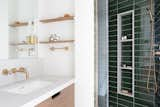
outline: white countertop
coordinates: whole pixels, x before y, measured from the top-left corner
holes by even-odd
[[[52,82],[53,84],[41,89],[37,91],[32,92],[26,95],[18,94],[9,93],[4,91],[0,90],[0,107],[33,107],[40,103],[44,101],[58,92],[69,86],[74,83],[74,78],[62,77],[46,76],[42,76],[44,77],[31,78],[33,79],[46,80]],[[7,87],[5,85],[4,87],[0,87],[1,88]]]

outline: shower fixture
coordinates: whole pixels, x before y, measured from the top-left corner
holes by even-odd
[[[150,8],[146,8],[147,11],[150,17],[151,24],[153,21],[154,23],[154,17],[152,13]]]
[[[147,89],[149,93],[150,89],[149,87],[150,83],[151,73],[153,73],[154,85],[154,93],[157,93],[158,88],[156,76],[155,65],[155,59],[154,55],[155,57],[154,42],[155,35],[154,32],[154,20],[153,11],[154,13],[153,6],[153,0],[150,0],[149,3],[149,8],[146,8],[146,10],[147,10],[150,17],[150,62],[148,63],[150,63],[148,75],[147,84]]]

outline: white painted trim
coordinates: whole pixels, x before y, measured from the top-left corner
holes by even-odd
[[[135,45],[134,39],[135,41],[134,37],[135,39],[135,13],[133,9],[132,12],[132,40],[133,38],[132,45],[132,49],[133,47],[132,52],[132,69],[133,67],[132,74],[132,97],[134,97],[135,89],[135,81],[134,83],[135,79],[135,48],[134,43]]]
[[[134,10],[129,10],[131,11],[122,12],[124,13],[119,13],[117,16],[117,46],[118,44],[117,49],[118,54],[117,57],[117,93],[128,96],[133,97],[134,97],[134,88],[135,90],[134,86],[135,88],[134,80],[135,82],[134,78],[135,72],[134,74],[135,70],[135,63],[134,65],[135,61],[135,57],[134,59],[135,56],[134,53],[135,55],[134,51],[135,49],[134,44],[134,40],[135,36],[133,35],[135,35],[134,31],[135,33],[134,26],[135,26],[134,23],[135,22],[134,19],[135,21],[134,16],[135,18],[134,14]],[[121,92],[121,73],[122,75],[121,67],[122,69],[121,64],[121,45],[123,41],[121,39],[121,30],[122,32],[121,27],[121,19],[122,21],[121,17],[128,14],[131,14],[132,12],[132,37],[131,41],[124,40],[126,41],[124,42],[132,42],[132,95],[129,95],[128,93],[128,95]]]
[[[118,41],[121,41],[121,26],[120,28],[121,24],[121,14],[118,14],[117,17],[117,93],[120,93],[121,85],[121,71],[120,66],[121,68],[121,61],[120,63],[121,59],[121,53],[118,51],[121,50],[121,45],[120,47],[121,43]]]

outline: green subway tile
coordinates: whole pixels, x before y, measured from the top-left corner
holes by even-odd
[[[109,61],[110,66],[116,66],[117,64],[117,62],[115,61]]]
[[[117,57],[110,57],[109,59],[113,61],[116,61],[117,59]]]
[[[117,10],[113,9],[115,10],[110,10],[108,14],[109,14],[109,16],[113,15],[117,15]]]
[[[109,76],[113,77],[117,77],[117,73],[115,72],[109,72]],[[116,81],[115,83],[117,83]]]
[[[133,107],[133,102],[129,102],[127,99],[127,101],[122,99],[118,99],[118,103],[119,105],[123,105],[123,107],[125,106],[129,107]]]
[[[135,81],[135,85],[143,87],[146,87],[147,85],[147,81],[145,82]]]
[[[111,32],[115,31],[113,32],[117,33],[116,29],[117,31],[117,26],[113,25],[115,26],[109,26],[110,33]]]
[[[109,50],[109,55],[112,56],[116,56],[117,54],[117,52],[110,52]]]
[[[135,92],[135,97],[141,99],[143,99],[147,101],[154,101],[154,99],[153,95],[151,96],[152,95],[148,95],[145,93],[144,95],[144,92],[137,92],[139,93]]]
[[[117,45],[117,41],[109,41],[109,44],[115,46],[113,45]]]
[[[122,99],[127,100],[130,102],[133,102],[133,98],[131,97],[126,96],[119,94],[118,93],[118,98]]]
[[[111,26],[117,26],[117,21],[110,21],[109,24],[109,29],[110,27]]]
[[[112,4],[117,3],[117,0],[109,0],[109,4]]]
[[[123,25],[129,24],[133,21],[131,21],[131,17],[123,20],[122,21]]]
[[[132,5],[128,6],[127,5],[123,7],[119,7],[118,12],[119,13],[120,13],[132,10],[133,8],[133,6]]]
[[[115,102],[117,99],[117,91],[113,92],[114,91],[109,91],[109,95],[110,95],[112,99],[114,99]]]
[[[152,102],[154,101],[149,102],[147,101],[142,100],[144,99],[139,99],[135,98],[135,103],[142,105],[146,107],[154,107]]]
[[[109,80],[112,81],[117,82],[117,77],[110,77],[109,75]]]
[[[144,105],[138,104],[134,104],[134,107],[144,107]]]
[[[109,85],[116,87],[117,85],[117,83],[113,82],[109,82]]]
[[[109,43],[109,46],[117,46],[117,41],[112,42],[111,40]]]
[[[117,33],[117,31],[112,32],[114,31],[109,31],[109,35],[116,35]]]
[[[113,37],[109,37],[110,42],[112,40],[117,40],[117,36],[111,36]]]
[[[112,9],[113,11],[117,9],[115,8],[118,6],[114,5],[110,5],[109,7],[111,12]]]
[[[117,99],[113,97],[109,97],[109,101],[114,102],[116,103],[117,101]]]
[[[141,32],[141,29],[137,28],[135,28],[135,32]]]
[[[109,107],[117,107],[117,103],[115,102],[109,102]]]
[[[112,91],[117,91],[117,88],[115,87],[109,86],[109,90]]]
[[[117,47],[109,47],[109,49],[110,51],[117,50]]]
[[[117,71],[117,67],[115,66],[116,67],[110,66],[109,69],[111,71]],[[109,65],[110,65],[110,64],[109,63]]]
[[[135,1],[135,6],[141,6],[139,7],[146,6],[148,5],[147,2],[148,4],[147,0],[138,0],[140,1],[136,0]]]

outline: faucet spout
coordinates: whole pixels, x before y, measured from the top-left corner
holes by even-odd
[[[29,78],[29,74],[24,67],[20,67],[18,71],[17,69],[17,72],[24,73],[25,75],[26,80],[30,79]]]
[[[12,70],[4,69],[3,68],[2,73],[3,75],[16,74],[17,72],[25,74],[25,79],[28,80],[29,78],[29,72],[27,72],[27,70],[23,67],[18,68],[20,69],[14,68],[10,69]]]

